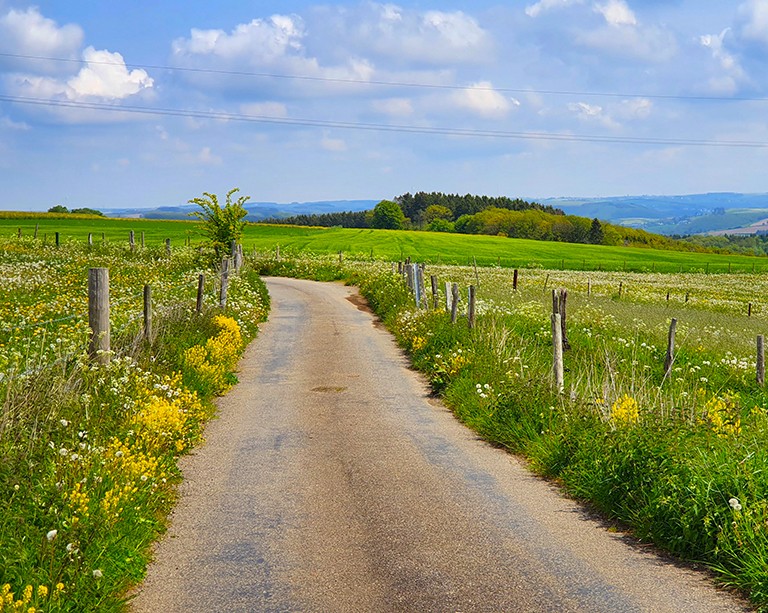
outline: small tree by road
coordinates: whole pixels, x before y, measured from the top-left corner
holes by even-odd
[[[187,201],[198,206],[202,209],[189,214],[202,221],[202,233],[210,242],[218,258],[231,254],[231,247],[232,241],[240,242],[246,222],[245,218],[248,213],[244,206],[251,196],[239,196],[234,202],[231,197],[238,192],[240,188],[235,188],[227,192],[224,206],[220,205],[216,194],[204,192],[202,197],[197,197]]]

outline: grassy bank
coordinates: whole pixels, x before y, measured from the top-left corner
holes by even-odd
[[[176,459],[200,441],[205,423],[213,414],[213,399],[237,380],[233,372],[242,349],[266,314],[269,299],[256,273],[247,271],[231,279],[227,312],[215,308],[212,287],[201,314],[194,311],[194,282],[205,269],[193,250],[177,250],[170,259],[161,251],[147,250],[127,255],[120,248],[67,246],[57,249],[27,240],[0,243],[2,291],[14,301],[4,300],[0,334],[0,386],[3,398],[0,419],[0,611],[122,611],[126,589],[143,577],[150,544],[164,528],[164,518],[173,503],[179,476]],[[108,266],[113,300],[113,358],[107,366],[94,363],[85,354],[87,319],[84,286],[88,267]],[[150,342],[142,337],[140,291],[145,282],[153,285],[155,298],[154,335]]]
[[[715,569],[722,583],[743,589],[758,605],[768,605],[768,480],[764,468],[768,460],[768,394],[755,380],[754,338],[768,327],[765,314],[749,316],[739,300],[763,291],[764,280],[746,275],[718,276],[715,285],[704,278],[690,290],[699,299],[670,301],[649,299],[680,283],[679,275],[650,275],[632,280],[633,290],[619,297],[616,290],[624,273],[608,273],[586,291],[584,274],[541,270],[541,277],[526,277],[516,292],[512,288],[512,275],[503,270],[427,266],[427,273],[461,285],[465,301],[468,284],[478,285],[478,326],[470,331],[465,317],[453,326],[444,309],[416,309],[412,298],[390,266],[366,262],[340,264],[331,258],[303,258],[281,263],[266,255],[259,266],[270,273],[323,278],[342,278],[357,285],[434,388],[461,419],[488,440],[526,456],[536,471],[559,482],[568,493],[591,504],[607,517],[622,522],[638,536],[680,557]],[[565,393],[555,392],[551,374],[551,296],[544,288],[547,273],[550,290],[554,282],[569,289],[568,336],[571,347],[565,358]],[[663,369],[667,330],[672,316],[680,322],[675,362],[669,376]],[[712,300],[715,294],[735,294],[728,300]]]

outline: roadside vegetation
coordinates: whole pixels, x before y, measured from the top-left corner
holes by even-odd
[[[207,263],[211,258],[191,248],[175,247],[169,257],[163,246],[129,249],[127,244],[88,244],[63,241],[60,247],[31,236],[0,241],[0,552],[0,611],[123,611],[127,588],[143,578],[151,544],[163,530],[180,477],[176,460],[202,439],[204,423],[214,414],[213,399],[236,382],[235,368],[240,353],[266,315],[269,299],[258,275],[247,267],[230,279],[227,309],[222,312]],[[100,365],[86,355],[88,333],[87,278],[90,267],[107,267],[110,271],[113,356],[108,365]],[[142,328],[142,285],[152,285],[154,335],[145,340]],[[198,275],[204,272],[209,280],[202,312],[195,312]]]
[[[332,256],[297,255],[277,261],[273,253],[262,253],[257,266],[264,273],[322,279],[342,279],[357,286],[431,384],[461,420],[491,442],[526,457],[534,470],[560,484],[569,494],[590,504],[619,527],[681,558],[713,569],[722,584],[744,590],[759,606],[768,606],[768,401],[765,387],[756,383],[755,337],[768,329],[767,281],[761,275],[638,274],[527,269],[520,271],[518,289],[513,291],[511,270],[427,265],[426,274],[438,277],[438,308],[419,308],[390,262],[339,261]],[[565,352],[565,391],[558,394],[552,380],[551,288],[568,288],[567,334],[571,349]],[[471,331],[464,316],[453,326],[445,309],[444,281],[457,282],[462,288],[461,312],[466,312],[467,286],[478,286],[478,325]],[[669,375],[664,370],[667,334],[672,317],[678,319],[676,356]]]

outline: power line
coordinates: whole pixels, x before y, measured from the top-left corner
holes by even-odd
[[[671,94],[654,94],[631,92],[600,92],[590,91],[501,87],[474,85],[456,85],[419,82],[373,80],[305,75],[294,75],[275,73],[172,66],[153,64],[127,63],[41,56],[0,52],[0,57],[65,63],[88,64],[178,72],[278,79],[354,85],[452,90],[492,91],[505,93],[618,98],[641,98],[663,100],[728,102],[767,102],[768,97],[737,97]]]
[[[768,148],[768,142],[762,141],[625,137],[621,136],[587,135],[544,132],[526,132],[435,127],[349,122],[300,118],[283,118],[211,111],[202,111],[156,107],[120,106],[89,102],[83,102],[0,95],[0,102],[7,102],[30,105],[122,113],[233,121],[306,127],[420,134],[485,138],[499,138],[529,140],[626,144],[746,148]]]

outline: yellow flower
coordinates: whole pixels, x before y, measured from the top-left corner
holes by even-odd
[[[615,401],[611,408],[611,419],[616,425],[629,426],[637,423],[639,419],[639,410],[637,401],[629,395],[623,395]]]
[[[38,598],[43,598],[47,597],[49,592],[48,587],[44,585],[40,585],[37,590],[37,594]]]

